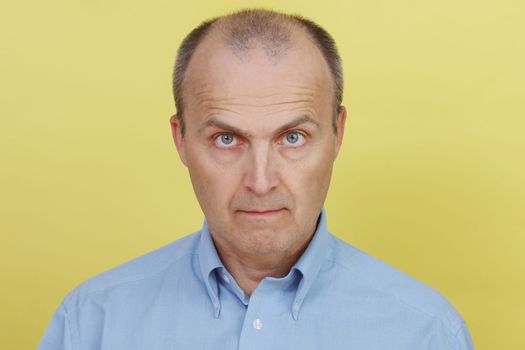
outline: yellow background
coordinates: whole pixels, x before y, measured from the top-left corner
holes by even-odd
[[[360,248],[435,287],[451,300],[466,320],[478,349],[525,349],[525,98],[525,6],[522,0],[346,1],[279,1],[37,0],[3,3],[0,12],[0,303],[0,349],[34,349],[61,299],[78,283],[111,267],[163,245],[199,228],[203,220],[185,169],[181,165],[172,142],[168,120],[174,109],[170,88],[170,74],[177,47],[184,35],[203,19],[246,6],[261,6],[299,13],[320,23],[336,38],[343,58],[346,80],[345,100],[349,113],[346,136],[326,205],[330,230]]]

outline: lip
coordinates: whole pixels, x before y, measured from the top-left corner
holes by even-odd
[[[280,208],[282,209],[269,210],[265,209],[258,210],[260,209],[254,210],[239,210],[240,213],[253,217],[262,218],[270,217],[279,215],[284,208]]]

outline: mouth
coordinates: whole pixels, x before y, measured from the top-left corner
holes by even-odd
[[[255,218],[268,218],[276,216],[281,214],[282,211],[284,211],[284,207],[279,209],[263,209],[243,210],[239,210],[238,212],[244,215]]]

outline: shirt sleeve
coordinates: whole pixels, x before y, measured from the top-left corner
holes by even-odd
[[[71,338],[71,332],[69,324],[68,315],[62,303],[56,311],[39,345],[38,350],[73,350]]]
[[[474,346],[470,335],[465,323],[463,322],[462,322],[461,326],[458,330],[455,337],[456,339],[456,344],[455,350],[474,350]]]

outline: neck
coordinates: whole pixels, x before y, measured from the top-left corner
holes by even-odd
[[[302,254],[306,248],[309,242],[309,240],[302,246],[294,252],[285,252],[281,254],[277,253],[272,255],[256,256],[248,254],[241,254],[235,252],[219,242],[215,241],[216,248],[222,262],[235,279],[240,288],[248,295],[252,294],[264,277],[271,277],[280,278],[286,276],[292,267]]]

